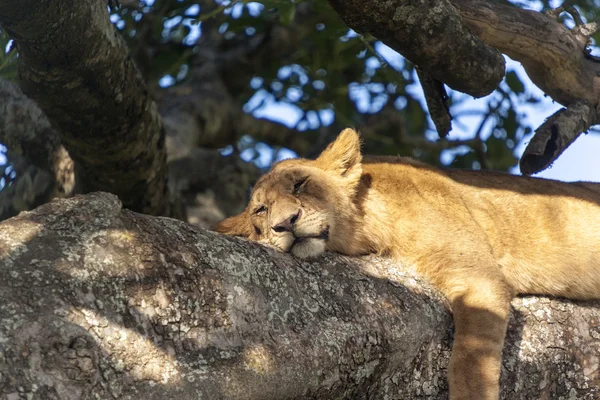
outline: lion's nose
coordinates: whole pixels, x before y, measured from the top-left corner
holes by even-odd
[[[272,227],[273,231],[277,232],[279,233],[289,231],[287,232],[292,232],[293,230],[294,225],[299,218],[300,218],[302,211],[300,208],[298,211]]]

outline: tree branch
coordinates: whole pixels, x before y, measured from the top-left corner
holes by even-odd
[[[0,224],[0,339],[2,346],[0,369],[0,394],[9,398],[25,396],[68,400],[94,398],[197,398],[233,400],[365,398],[413,399],[447,397],[446,371],[451,343],[451,319],[444,299],[418,277],[388,260],[327,255],[314,262],[305,262],[243,240],[221,236],[172,219],[149,217],[121,209],[115,196],[99,193],[53,202]],[[596,357],[600,351],[598,302],[583,304],[533,297],[515,300],[506,345],[502,375],[502,399],[575,397],[592,400],[597,397]]]
[[[410,60],[420,68],[454,89],[478,97],[492,93],[504,76],[504,60],[499,52],[482,41],[463,26],[461,16],[448,0],[429,0],[425,2],[416,0],[372,0],[367,3],[361,0],[329,0],[329,2],[349,27],[360,33],[368,32]]]
[[[205,65],[192,73],[190,78],[184,83],[169,89],[159,97],[160,112],[165,125],[168,159],[173,160],[187,156],[191,150],[198,147],[219,148],[235,142],[244,135],[250,135],[257,140],[264,140],[275,146],[285,146],[303,155],[309,148],[311,140],[315,136],[314,132],[302,132],[266,118],[257,118],[243,111],[242,106],[229,92],[216,69],[217,65],[211,63]]]
[[[0,79],[0,97],[2,101],[0,105],[0,143],[5,144],[11,153],[16,154],[26,159],[30,164],[47,171],[56,171],[64,155],[58,135],[52,128],[48,120],[36,103],[25,96],[18,86],[4,79]]]
[[[478,0],[452,0],[463,17],[464,24],[485,42],[501,51],[522,64],[532,81],[554,100],[566,106],[567,110],[561,110],[547,120],[536,132],[520,161],[521,172],[525,174],[537,173],[548,167],[583,131],[600,122],[596,109],[600,101],[600,63],[588,56],[589,29],[581,25],[582,21],[577,20],[576,10],[569,6],[555,11],[559,13],[564,9],[573,13],[578,26],[570,31],[555,18],[535,11],[525,10],[493,2]]]
[[[521,62],[532,81],[554,100],[568,107],[578,107],[582,101],[595,108],[600,104],[600,62],[589,54],[587,47],[591,35],[598,27],[597,23],[583,24],[575,9],[567,4],[547,14],[520,9],[510,5],[482,0],[450,0],[451,4],[441,0],[417,3],[394,1],[372,1],[367,8],[358,0],[330,0],[331,4],[351,28],[360,31],[368,31],[415,63],[421,69],[420,76],[426,73],[431,75],[430,79],[425,76],[421,80],[432,118],[442,138],[449,129],[449,116],[444,110],[436,79],[455,89],[472,94],[467,87],[469,81],[474,85],[482,81],[488,92],[497,86],[496,72],[505,73],[493,67],[500,64],[488,50],[494,48]],[[531,141],[541,148],[528,152],[521,164],[524,173],[538,172],[549,165],[580,132],[571,132],[568,128],[563,134],[569,136],[568,140],[554,141],[553,146],[563,146],[540,158],[551,134]],[[555,18],[563,10],[571,12],[576,20],[577,26],[571,32]],[[590,108],[583,125],[579,120],[570,121],[569,126],[581,126],[584,130],[600,121]],[[561,115],[562,122],[569,116],[579,119],[579,111]],[[452,56],[437,50],[440,48],[450,49]],[[471,49],[464,40],[474,43]],[[472,41],[472,34],[480,40]],[[537,132],[544,132],[546,128],[542,127]]]
[[[600,97],[600,64],[585,57],[588,37],[568,30],[563,24],[544,14],[529,10],[525,10],[495,2],[480,0],[451,0],[459,11],[466,26],[485,43],[496,48],[522,64],[531,80],[554,100],[565,106],[580,100],[585,100],[592,104],[598,104]]]
[[[588,130],[594,123],[598,121],[598,114],[595,108],[585,101],[580,101],[574,103],[567,107],[559,110],[545,121],[536,131],[530,142],[526,148],[520,161],[520,169],[523,174],[529,175],[542,171],[552,164],[573,141],[583,132]]]
[[[10,217],[21,211],[30,209],[47,202],[56,197],[71,196],[74,190],[75,182],[73,162],[62,145],[58,136],[43,113],[35,103],[24,95],[18,87],[9,81],[0,78],[0,143],[7,145],[9,161],[17,173],[17,177],[11,186],[3,188],[0,192],[0,220]]]
[[[299,131],[293,128],[290,128],[281,123],[270,120],[266,118],[257,118],[249,114],[243,113],[238,120],[239,124],[237,127],[238,132],[248,134],[257,140],[261,141],[265,141],[271,145],[285,147],[295,151],[300,155],[304,155],[310,150],[317,138],[317,131]]]
[[[432,75],[417,68],[418,77],[422,87],[431,119],[432,119],[436,128],[440,138],[445,138],[453,126],[451,124],[452,117],[449,111],[448,99],[449,99],[443,83],[433,77]]]
[[[145,88],[145,84],[130,57],[125,43],[109,21],[106,0],[93,0],[73,3],[53,2],[41,2],[34,0],[9,0],[0,3],[0,23],[15,41],[19,50],[18,70],[20,85],[24,92],[39,105],[61,137],[62,141],[77,165],[78,180],[81,191],[104,190],[118,194],[126,206],[146,213],[159,214],[167,212],[166,167],[162,125],[156,109]]]
[[[243,111],[243,104],[239,99],[247,97],[250,79],[264,67],[264,60],[279,57],[283,59],[296,51],[299,43],[304,36],[306,30],[313,30],[314,24],[302,24],[296,20],[315,19],[319,16],[312,10],[309,3],[298,4],[293,24],[282,26],[274,23],[269,25],[264,32],[251,37],[242,36],[233,43],[223,40],[220,33],[210,30],[203,34],[198,45],[199,50],[192,61],[193,67],[186,81],[159,94],[158,102],[167,134],[168,159],[173,160],[179,157],[185,157],[190,149],[199,146],[218,148],[233,143],[246,134],[253,136],[257,140],[264,140],[273,145],[286,147],[305,155],[318,132],[312,131],[302,132],[279,123],[263,118],[257,118]]]

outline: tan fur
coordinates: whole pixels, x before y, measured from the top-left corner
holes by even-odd
[[[600,185],[589,183],[564,183],[548,180],[512,176],[500,173],[450,170],[443,171],[412,160],[395,157],[375,157],[362,159],[358,134],[347,128],[316,160],[297,159],[280,162],[256,184],[247,209],[240,215],[224,220],[215,227],[215,231],[241,236],[271,245],[302,258],[316,257],[326,250],[351,255],[378,253],[413,265],[448,297],[452,305],[456,330],[449,374],[450,399],[498,399],[501,355],[511,298],[517,294],[546,294],[578,299],[600,298]]]

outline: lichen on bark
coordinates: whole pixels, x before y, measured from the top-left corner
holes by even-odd
[[[208,398],[212,399],[447,398],[446,374],[453,327],[445,299],[407,269],[388,260],[371,257],[353,258],[329,254],[309,263],[247,241],[221,236],[172,219],[143,216],[124,209],[114,195],[96,193],[48,204],[0,223],[0,396],[48,399],[126,398]],[[505,352],[503,372],[503,398],[567,398],[574,393],[584,400],[597,396],[600,310],[591,303],[574,303],[538,298],[516,299]]]

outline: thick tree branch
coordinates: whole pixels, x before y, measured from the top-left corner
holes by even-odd
[[[421,79],[431,115],[442,138],[448,130],[450,116],[443,112],[443,103],[439,98],[436,80],[446,83],[452,88],[472,94],[464,85],[486,82],[480,87],[496,86],[498,79],[489,79],[496,73],[494,58],[488,50],[492,47],[522,63],[532,81],[554,100],[570,108],[583,102],[597,109],[600,103],[600,62],[589,54],[588,46],[590,35],[598,28],[596,23],[584,24],[578,19],[574,8],[566,6],[547,14],[521,9],[510,5],[482,0],[433,0],[426,2],[375,1],[368,4],[357,0],[330,0],[331,4],[351,28],[360,31],[368,31],[415,63],[421,70],[420,75],[427,73],[432,77]],[[549,165],[581,131],[572,133],[569,128],[568,138],[553,142],[552,154],[540,153],[538,148],[527,153],[521,164],[524,173],[538,172]],[[600,122],[597,115],[589,108],[583,125],[579,119],[567,123],[571,126],[586,129]],[[569,30],[555,18],[563,10],[573,13],[577,23],[575,29]],[[532,140],[536,147],[548,142],[550,136],[546,136]],[[568,117],[579,118],[580,112],[562,114],[561,120],[565,123]],[[465,41],[474,43],[470,49]],[[439,50],[440,46],[452,55]],[[544,132],[546,128],[542,127],[537,131]],[[568,135],[564,129],[562,135]]]
[[[554,100],[566,106],[576,101],[583,100],[595,105],[600,102],[600,64],[586,58],[585,48],[588,42],[588,37],[568,30],[563,24],[547,15],[529,10],[525,10],[495,2],[480,0],[451,0],[459,11],[466,26],[485,43],[496,48],[522,64],[532,81]]]
[[[570,31],[552,16],[528,10],[524,10],[494,2],[478,0],[451,0],[462,15],[464,23],[487,44],[496,48],[522,64],[532,81],[554,100],[566,106],[568,110],[562,110],[548,119],[543,125],[538,128],[520,162],[521,172],[525,174],[537,173],[548,167],[583,131],[600,122],[597,111],[600,103],[600,62],[589,56],[587,47],[592,29],[577,22],[578,26]]]
[[[34,101],[26,97],[18,86],[4,79],[0,79],[0,118],[0,142],[7,146],[10,152],[26,159],[30,164],[47,171],[58,171],[64,162],[62,157],[68,157],[61,145],[59,136],[52,128],[47,118]]]
[[[504,76],[504,61],[499,51],[487,45],[463,26],[461,17],[451,3],[446,0],[428,0],[424,2],[416,0],[373,0],[366,2],[362,0],[328,0],[348,26],[358,32],[368,32],[410,60],[420,68],[454,89],[478,97],[492,93]]]
[[[94,0],[71,3],[59,2],[42,2],[34,0],[7,0],[0,3],[0,25],[14,38],[19,50],[19,79],[22,90],[39,105],[61,136],[61,140],[76,163],[77,179],[82,191],[105,190],[119,195],[127,207],[147,213],[160,214],[167,212],[166,179],[166,166],[162,125],[155,106],[145,89],[145,85],[128,53],[127,47],[110,22],[105,0]]]
[[[0,396],[71,399],[116,398],[173,399],[177,398],[238,399],[335,399],[385,398],[392,399],[443,398],[447,397],[446,371],[451,341],[451,320],[443,298],[402,266],[377,258],[355,258],[327,255],[314,262],[305,262],[252,243],[211,233],[172,219],[148,217],[122,209],[113,195],[97,193],[51,203],[0,224],[0,342],[2,346],[0,369]],[[505,350],[502,377],[502,399],[564,398],[597,399],[600,314],[598,303],[581,304],[541,298],[515,299]]]

